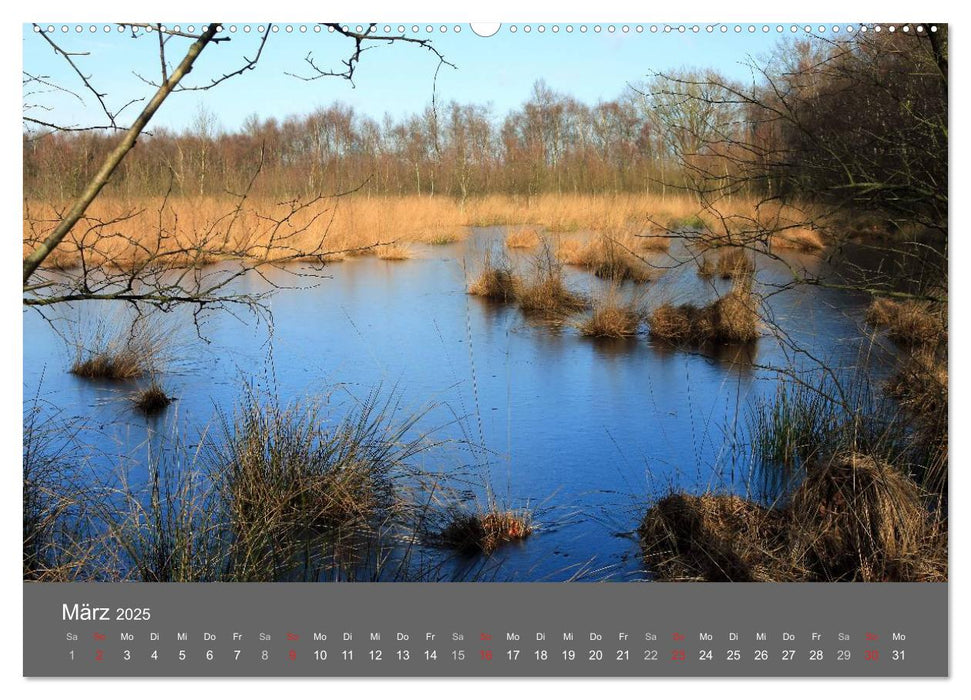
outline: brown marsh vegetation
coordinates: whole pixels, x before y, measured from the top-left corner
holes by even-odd
[[[658,239],[637,238],[631,232],[621,235],[600,234],[587,241],[573,238],[560,241],[556,248],[556,256],[560,262],[585,268],[601,278],[618,281],[649,282],[656,276],[655,272],[643,258],[644,252],[638,252],[640,241],[657,241]],[[666,238],[661,240],[668,242]]]
[[[648,317],[651,336],[657,339],[678,344],[731,343],[743,343],[755,341],[760,335],[760,322],[757,297],[753,293],[750,279],[743,278],[735,282],[731,290],[707,306],[700,307],[689,303],[678,305],[665,303],[655,309]]]
[[[137,391],[131,398],[136,409],[148,415],[152,415],[161,411],[172,403],[173,399],[165,391],[163,387],[159,384],[157,380],[153,380],[149,385]]]
[[[516,294],[516,301],[523,312],[544,315],[550,317],[559,317],[585,309],[588,301],[579,294],[569,289],[565,281],[562,266],[556,259],[552,246],[547,241],[531,261],[527,270],[518,282]]]
[[[786,503],[778,507],[765,507],[734,495],[703,494],[698,496],[676,493],[661,499],[649,509],[639,528],[642,549],[650,567],[660,580],[745,581],[936,581],[947,579],[947,539],[942,521],[927,508],[914,481],[891,465],[861,454],[843,453],[807,465],[806,476]]]
[[[502,253],[486,250],[468,287],[469,294],[500,301],[517,303],[524,313],[541,315],[551,318],[562,317],[587,308],[587,299],[569,289],[565,281],[562,266],[556,259],[551,243],[543,238],[541,248],[526,261],[524,271],[514,271],[510,262]]]
[[[541,241],[540,235],[535,228],[529,227],[523,227],[510,230],[505,237],[505,244],[507,248],[533,248],[539,245]]]
[[[775,250],[794,250],[807,253],[822,250],[825,246],[823,239],[819,232],[808,228],[799,227],[799,228],[786,229],[773,233],[770,239],[770,247]]]
[[[718,248],[715,262],[712,261],[712,254],[708,252],[701,252],[698,270],[699,277],[707,278],[717,276],[723,279],[735,279],[752,276],[755,271],[755,265],[752,254],[743,248],[735,247]]]
[[[934,347],[947,340],[946,318],[942,309],[936,308],[929,303],[915,300],[900,301],[881,297],[873,300],[866,313],[866,321],[877,328],[886,329],[890,338],[905,345]]]
[[[413,255],[411,248],[406,244],[391,243],[379,246],[376,254],[379,259],[393,261],[399,261],[411,259]]]
[[[503,510],[493,503],[485,512],[467,512],[459,511],[452,513],[448,522],[438,535],[441,545],[465,554],[481,553],[491,554],[504,544],[527,539],[532,533],[534,528],[530,511],[526,508],[515,510]]]
[[[70,367],[71,374],[87,379],[130,380],[155,373],[163,368],[168,359],[172,338],[160,324],[146,319],[142,319],[130,325],[120,324],[113,326],[104,323],[100,324],[88,335],[79,334],[74,343],[75,356]]]
[[[488,258],[469,292],[519,304],[523,311],[561,319],[589,305],[565,284],[561,263],[577,264],[612,282],[652,279],[640,253],[667,250],[672,235],[713,254],[700,262],[700,273],[734,279],[732,290],[706,306],[662,304],[648,317],[652,337],[681,344],[748,343],[761,336],[749,254],[753,251],[810,253],[852,235],[865,239],[930,230],[947,236],[947,31],[933,37],[872,32],[791,52],[749,87],[730,84],[715,71],[660,76],[612,103],[587,107],[538,83],[529,102],[500,125],[474,106],[451,104],[450,126],[434,136],[436,148],[415,147],[408,126],[429,137],[422,120],[385,126],[337,107],[284,122],[255,120],[236,134],[158,132],[137,148],[43,265],[66,273],[33,280],[25,259],[25,303],[45,304],[44,290],[55,284],[94,299],[86,284],[92,270],[120,270],[121,280],[146,281],[145,268],[197,268],[224,260],[335,262],[359,254],[404,260],[413,245],[454,243],[475,227],[529,225],[563,238],[558,247],[520,232],[508,246],[542,247],[525,273]],[[428,501],[411,497],[403,483],[423,483],[409,459],[424,450],[371,399],[342,422],[326,423],[311,405],[285,405],[249,394],[200,458],[197,472],[166,479],[156,464],[147,495],[74,484],[57,447],[37,447],[34,423],[24,439],[24,576],[37,579],[266,580],[378,577],[389,534],[395,543],[416,541]],[[638,530],[646,561],[658,578],[718,580],[945,580],[947,575],[947,304],[878,298],[866,318],[907,349],[884,392],[900,413],[882,414],[875,401],[833,409],[832,392],[801,393],[805,384],[780,376],[778,401],[760,408],[750,437],[756,459],[787,472],[783,496],[771,505],[724,494],[672,494],[650,507]],[[78,191],[119,136],[80,133],[25,133],[23,245],[25,257],[62,222]],[[154,375],[161,361],[151,334],[108,334],[79,345],[72,371],[80,377],[126,379]],[[528,515],[492,508],[482,515],[462,516],[444,530],[454,547],[487,551],[532,532]],[[635,333],[634,309],[604,297],[581,327],[599,335]],[[360,147],[307,146],[322,129],[337,127]],[[590,148],[586,135],[603,124],[610,148]],[[717,129],[678,117],[694,110],[713,115]],[[691,148],[671,148],[672,132],[692,142]],[[104,508],[119,495],[130,509]],[[471,130],[486,136],[476,145],[466,141]],[[239,184],[262,174],[253,192]],[[886,89],[870,90],[875,73]]]
[[[486,250],[474,278],[468,285],[469,294],[503,302],[512,302],[516,297],[516,289],[517,281],[514,277],[511,265],[504,255],[496,254],[491,250]]]
[[[452,243],[468,235],[471,226],[516,226],[508,235],[513,247],[534,247],[539,244],[538,228],[555,233],[594,233],[593,243],[574,264],[597,267],[615,258],[624,263],[643,253],[667,251],[671,237],[665,223],[693,220],[703,208],[693,197],[678,195],[545,195],[529,198],[511,195],[489,195],[461,202],[447,196],[350,196],[337,199],[292,198],[283,201],[252,196],[241,202],[227,197],[103,197],[98,199],[44,265],[65,270],[78,265],[128,267],[148,263],[172,267],[204,265],[231,259],[298,258],[335,262],[353,255],[379,254],[383,248],[412,243],[435,245]],[[54,229],[62,203],[24,201],[23,246],[25,254]],[[758,204],[755,199],[733,201],[731,209],[751,213]],[[618,267],[642,275],[644,265],[632,264]]]
[[[615,283],[594,298],[590,315],[578,322],[577,326],[581,335],[592,337],[622,338],[636,336],[645,314],[642,309],[643,302],[639,295],[633,294],[625,298]]]

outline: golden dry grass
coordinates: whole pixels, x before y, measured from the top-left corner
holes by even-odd
[[[410,246],[406,244],[394,243],[378,246],[376,255],[379,259],[391,261],[399,261],[411,259],[413,256],[413,252]]]
[[[484,254],[477,273],[468,286],[468,293],[473,295],[504,302],[514,301],[516,294],[516,280],[513,275],[511,267],[505,257],[495,260],[492,251],[488,250]]]
[[[946,420],[948,396],[948,369],[946,363],[930,352],[921,351],[909,356],[897,372],[890,380],[887,386],[888,393],[900,401],[902,405],[916,415],[923,416],[942,414]]]
[[[813,229],[800,227],[798,228],[786,229],[773,234],[770,240],[771,248],[775,250],[796,250],[802,252],[813,252],[823,249],[825,245],[821,234]]]
[[[250,198],[237,210],[237,201],[227,198],[184,198],[165,200],[161,198],[126,199],[98,198],[44,266],[71,267],[83,260],[89,266],[110,265],[125,268],[151,260],[162,266],[200,266],[227,259],[297,259],[331,263],[351,255],[388,254],[412,243],[447,244],[467,236],[466,215],[455,201],[447,198],[391,197],[350,197],[312,202],[282,202]],[[25,210],[23,249],[25,255],[53,230],[65,205],[31,202]]]
[[[654,242],[660,239],[637,237],[630,233],[613,235],[600,234],[586,240],[572,238],[561,240],[556,249],[556,257],[560,262],[589,269],[598,277],[617,281],[628,280],[636,282],[647,282],[654,278],[654,270],[644,260],[638,249],[644,240]]]
[[[755,266],[751,254],[740,248],[733,248],[723,251],[719,254],[717,266],[716,266],[718,274],[724,279],[730,279],[751,276],[755,270]]]
[[[914,437],[916,444],[927,455],[921,462],[927,487],[943,494],[947,490],[949,445],[948,434],[948,370],[946,360],[927,348],[920,348],[904,359],[885,387],[887,394],[897,400],[900,406],[908,412],[915,428]]]
[[[637,335],[643,315],[639,301],[636,297],[624,300],[617,287],[612,287],[594,299],[592,311],[590,315],[579,322],[577,326],[582,335],[590,337],[600,337],[621,338]]]
[[[698,275],[704,278],[709,278],[716,275],[724,279],[737,279],[752,276],[756,270],[752,254],[748,252],[743,248],[733,247],[726,247],[718,250],[717,255],[709,252],[702,253],[698,264]]]
[[[851,579],[878,580],[897,579],[897,569],[916,557],[921,544],[927,512],[922,503],[916,484],[906,475],[891,466],[866,455],[846,452],[809,467],[804,481],[793,495],[789,508],[791,520],[791,545],[793,557],[808,568],[820,572],[829,580]]]
[[[520,248],[533,248],[540,244],[540,236],[537,230],[531,227],[524,227],[511,230],[505,235],[505,244],[509,249]]]
[[[812,227],[819,214],[809,206],[783,204],[775,200],[759,202],[743,198],[706,207],[684,225],[693,231],[688,236],[700,247],[736,246],[742,245],[754,248],[767,247],[779,250],[796,250],[802,252],[811,252],[823,248],[825,243],[820,233]]]
[[[528,224],[554,232],[594,231],[615,234],[627,231],[635,233],[649,233],[674,218],[689,216],[700,209],[697,200],[692,197],[680,195],[661,196],[645,194],[607,195],[568,195],[545,194],[531,197],[502,195],[490,195],[468,201],[465,206],[469,216],[467,223],[473,226],[496,226]]]
[[[523,312],[555,317],[562,316],[582,310],[588,305],[586,299],[569,289],[565,283],[562,266],[556,259],[554,250],[547,242],[534,257],[529,271],[514,281],[516,300]]]
[[[638,530],[645,560],[658,580],[755,581],[786,580],[778,575],[786,559],[782,540],[783,518],[779,513],[737,496],[706,494],[696,496],[683,493],[675,493],[661,499],[648,510]]]
[[[138,378],[160,370],[167,360],[172,335],[160,324],[144,321],[132,327],[99,325],[88,337],[78,337],[74,342],[75,355],[69,370],[74,375],[87,379],[128,380]]]
[[[900,343],[915,346],[933,346],[947,341],[947,329],[943,311],[933,307],[931,304],[914,300],[899,301],[881,297],[874,300],[868,308],[865,316],[867,323],[879,328],[886,329],[890,338]]]
[[[389,196],[374,197],[354,196],[311,202],[251,198],[237,209],[238,201],[229,197],[128,198],[100,196],[44,265],[67,268],[78,264],[83,256],[87,266],[116,265],[124,268],[152,260],[165,266],[199,266],[225,259],[266,257],[331,262],[356,254],[376,254],[383,243],[447,244],[462,239],[472,226],[525,226],[557,232],[595,232],[623,241],[631,251],[667,250],[669,242],[665,228],[671,222],[694,218],[704,209],[690,196],[623,195],[545,195],[530,197],[492,195],[460,202],[447,197]],[[53,230],[69,202],[25,201],[23,213],[23,251],[26,255]],[[753,212],[756,202],[739,197],[731,203],[730,211]]]
[[[668,303],[662,304],[651,313],[648,319],[651,337],[677,344],[702,344],[710,342],[727,343],[744,343],[753,341],[759,338],[761,322],[758,314],[757,303],[748,278],[738,279],[730,291],[708,306],[700,307],[690,304],[675,305]]]

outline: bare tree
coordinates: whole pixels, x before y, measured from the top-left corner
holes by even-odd
[[[44,138],[59,132],[102,131],[120,135],[95,171],[73,197],[71,205],[51,218],[25,211],[24,305],[37,307],[82,300],[118,300],[166,309],[189,302],[198,310],[235,304],[258,305],[261,296],[233,292],[232,281],[266,266],[301,260],[323,263],[329,255],[326,220],[333,215],[333,199],[358,189],[363,181],[336,193],[316,190],[257,216],[260,232],[239,230],[243,207],[265,165],[264,148],[259,148],[239,191],[229,191],[234,203],[231,209],[211,220],[205,230],[186,232],[169,210],[170,186],[157,212],[155,235],[148,238],[121,233],[118,226],[139,212],[126,210],[104,220],[87,216],[88,208],[117,173],[162,104],[175,92],[212,90],[224,82],[241,76],[257,67],[271,36],[272,25],[266,25],[250,52],[231,70],[216,76],[205,76],[191,84],[186,80],[203,52],[232,41],[228,31],[218,21],[204,25],[198,33],[156,23],[118,25],[134,38],[157,42],[159,77],[137,76],[154,90],[130,125],[122,125],[122,114],[142,100],[133,97],[114,109],[94,76],[85,73],[84,62],[89,53],[64,49],[49,30],[35,24],[33,33],[50,47],[81,86],[77,91],[29,70],[24,71],[24,122],[29,129],[41,131],[24,138]],[[336,24],[325,24],[335,34],[352,42],[352,50],[340,69],[326,70],[308,54],[307,63],[315,73],[305,80],[334,75],[351,81],[363,54],[371,45],[405,43],[425,48],[437,58],[437,66],[450,65],[429,40],[397,35],[380,35],[373,24],[361,33]],[[82,100],[80,93],[93,96],[105,121],[92,125],[67,124],[35,116],[46,113],[38,100],[50,89]],[[200,159],[198,192],[206,192],[207,150],[195,154]],[[214,120],[204,115],[196,120],[200,139],[207,142]],[[174,67],[168,61],[174,45],[187,42],[188,48]],[[203,269],[204,264],[228,257],[236,265],[215,270]],[[316,244],[306,244],[312,228]]]

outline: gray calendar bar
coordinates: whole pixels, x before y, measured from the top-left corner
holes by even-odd
[[[633,676],[946,676],[948,672],[948,584],[619,584],[544,583],[338,584],[48,584],[24,583],[24,676]]]

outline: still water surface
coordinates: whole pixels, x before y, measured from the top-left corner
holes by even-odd
[[[204,319],[201,341],[188,315],[173,319],[175,356],[162,382],[177,400],[161,418],[148,419],[133,413],[127,400],[131,386],[78,379],[66,371],[73,353],[58,334],[118,310],[93,302],[62,312],[52,325],[31,310],[24,313],[24,396],[29,403],[36,395],[60,408],[62,418],[78,418],[94,436],[88,470],[109,473],[124,465],[127,479],[137,482],[151,453],[177,433],[185,443],[212,425],[217,410],[230,415],[244,379],[272,388],[284,401],[327,395],[335,417],[380,385],[384,395],[397,394],[406,412],[433,405],[418,427],[452,444],[421,456],[423,468],[464,474],[470,497],[482,500],[490,489],[504,506],[534,508],[539,529],[528,541],[499,550],[495,577],[504,580],[645,579],[633,532],[650,499],[672,488],[726,490],[759,497],[759,477],[750,473],[745,446],[746,409],[755,399],[775,393],[773,366],[807,366],[807,357],[773,336],[773,324],[829,366],[847,368],[861,361],[861,321],[868,299],[865,295],[807,286],[767,296],[766,311],[771,323],[754,347],[689,353],[653,343],[646,334],[625,341],[582,338],[573,327],[527,319],[515,308],[466,295],[466,272],[483,248],[501,240],[501,229],[478,229],[465,242],[417,249],[417,258],[399,263],[362,257],[326,267],[323,279],[300,277],[301,268],[273,272],[272,281],[285,286],[271,297],[272,330],[249,315],[212,314]],[[731,283],[700,280],[691,265],[675,266],[644,288],[648,308],[664,301],[706,303]],[[758,276],[763,292],[790,278],[782,265],[762,260]],[[604,283],[582,270],[567,268],[571,287],[589,292]],[[254,275],[239,284],[248,291],[267,290],[268,283]],[[652,258],[661,267],[673,266],[668,254]],[[527,264],[524,254],[514,254],[516,264]],[[817,266],[819,261],[794,259],[799,264]]]

